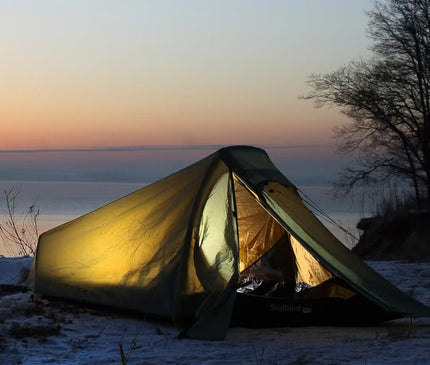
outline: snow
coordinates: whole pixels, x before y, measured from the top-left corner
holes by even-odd
[[[32,263],[32,258],[27,256],[28,257],[16,257],[18,258],[10,257],[4,257],[0,256],[0,285],[21,285],[25,286],[25,280]]]
[[[430,319],[418,319],[412,322],[407,318],[369,327],[332,327],[328,326],[294,327],[263,329],[231,328],[225,341],[177,340],[178,330],[168,322],[153,321],[140,317],[57,301],[49,301],[43,298],[34,302],[31,292],[4,294],[0,297],[0,364],[137,364],[141,365],[158,364],[238,364],[273,365],[280,364],[332,365],[336,364],[365,365],[396,364],[430,365]],[[430,272],[428,263],[382,262],[368,262],[375,269],[400,288],[428,305],[430,304]],[[18,267],[28,267],[31,261],[1,258],[0,263],[0,283],[21,284]]]

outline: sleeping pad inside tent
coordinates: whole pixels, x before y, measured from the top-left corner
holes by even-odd
[[[35,262],[35,278],[34,289],[36,294],[116,307],[169,318],[182,327],[181,336],[204,339],[223,339],[230,325],[257,326],[279,326],[313,324],[366,324],[384,321],[408,315],[417,317],[430,316],[430,308],[403,293],[370,268],[352,253],[325,228],[304,204],[295,187],[273,164],[263,150],[247,146],[235,146],[224,148],[178,172],[85,215],[40,235]]]

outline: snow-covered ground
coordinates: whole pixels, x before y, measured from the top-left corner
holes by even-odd
[[[371,365],[387,364],[410,365],[430,365],[430,319],[417,319],[411,324],[409,319],[396,320],[382,325],[367,327],[311,327],[264,329],[230,328],[226,341],[177,340],[178,330],[167,322],[155,322],[122,314],[82,307],[62,302],[51,302],[44,300],[34,303],[31,292],[2,295],[0,299],[0,364],[137,364],[141,365],[158,364],[217,364],[278,365],[293,364],[297,365],[338,364]],[[430,306],[430,268],[428,263],[370,262],[369,264],[400,288]],[[12,259],[0,259],[0,284],[9,284],[22,280],[19,266],[28,267],[29,262]]]

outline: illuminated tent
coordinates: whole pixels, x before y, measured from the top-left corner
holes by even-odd
[[[266,326],[296,324],[377,322],[407,315],[430,316],[429,308],[400,291],[372,270],[346,248],[324,227],[304,204],[294,185],[277,170],[263,150],[254,147],[236,146],[222,149],[200,161],[178,172],[72,221],[40,235],[35,264],[35,293],[45,295],[128,309],[171,318],[182,328],[182,336],[206,339],[223,339],[231,323]]]

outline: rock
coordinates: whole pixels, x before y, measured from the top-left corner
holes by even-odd
[[[430,214],[428,211],[410,212],[406,214],[400,214],[384,217],[377,216],[363,219],[357,224],[357,228],[363,231],[359,241],[352,251],[363,259],[378,260],[396,260],[419,261],[430,261]]]

